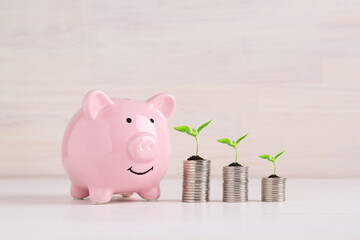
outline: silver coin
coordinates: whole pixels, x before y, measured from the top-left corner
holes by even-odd
[[[207,182],[211,179],[209,178],[194,178],[184,177],[183,180],[186,181],[200,181]]]
[[[184,190],[184,194],[185,192],[189,193],[198,192],[203,193],[207,191],[208,191],[208,187],[199,187],[201,188],[197,187],[186,187],[186,190]]]
[[[183,199],[183,202],[190,203],[204,203],[209,201],[209,199],[199,200],[193,200]]]
[[[210,185],[202,186],[185,186],[187,185],[183,186],[184,188],[184,193],[187,189],[187,191],[191,191],[196,190],[202,191],[210,189],[209,186]]]
[[[249,189],[245,188],[224,188],[224,192],[235,192],[246,191]]]
[[[210,164],[205,164],[203,165],[183,165],[184,169],[200,169],[209,168],[210,166]]]
[[[199,169],[197,170],[204,169],[209,169],[210,167],[210,165],[192,165],[194,166],[188,165],[183,165],[183,168],[186,169]]]
[[[189,181],[191,180],[185,181],[184,179],[183,183],[184,185],[199,184],[209,184],[209,181]]]
[[[184,187],[186,185],[209,185],[209,182],[207,181],[202,182],[196,181],[184,181],[183,183]]]
[[[202,184],[200,183],[196,183],[186,184],[184,182],[183,187],[208,187],[211,185],[207,183]]]
[[[239,188],[235,189],[229,188],[225,188],[224,187],[223,192],[235,192],[246,191],[249,189],[245,188]]]
[[[211,176],[206,173],[202,174],[204,173],[198,173],[195,175],[186,175],[182,177],[185,179],[206,179],[206,180],[210,178],[210,177]]]
[[[183,177],[206,177],[210,176],[210,172],[208,171],[198,171],[194,172],[184,169],[185,172],[186,170],[186,176],[184,173]]]
[[[206,173],[198,173],[195,175],[196,174],[192,175],[187,175],[183,176],[183,179],[203,179],[208,180],[210,177],[211,176]]]
[[[247,190],[239,190],[235,191],[225,190],[227,191],[223,191],[223,195],[225,195],[232,194],[230,195],[228,196],[239,194],[244,194],[248,192]]]
[[[197,198],[203,199],[208,197],[208,195],[200,194],[196,195],[188,194],[183,194],[182,197],[188,199],[199,199]]]
[[[188,198],[184,197],[183,200],[190,201],[195,201],[193,202],[198,201],[208,201],[208,198]]]
[[[203,182],[210,182],[209,180],[211,179],[207,178],[203,179],[193,178],[183,178],[183,182],[191,182],[189,183],[196,182],[200,183]]]
[[[182,199],[192,200],[196,200],[209,199],[209,197],[204,195],[193,195],[195,196],[191,195],[184,195],[183,194]]]
[[[181,195],[185,196],[192,197],[204,197],[209,195],[209,192],[185,192]]]
[[[207,202],[209,199],[209,197],[207,196],[202,195],[198,196],[194,195],[195,196],[187,195],[183,195],[182,198],[183,201],[189,200],[190,201],[198,201],[198,200],[202,201],[206,200]]]
[[[243,191],[245,192],[224,192],[223,195],[225,197],[230,197],[241,196],[245,196],[247,195],[247,191]]]
[[[206,194],[183,194],[183,196],[182,194],[183,198],[191,199],[202,198],[206,198],[210,195]]]
[[[209,182],[203,181],[205,182],[191,181],[192,182],[188,181],[184,181],[183,184],[184,186],[193,185],[209,185]]]
[[[223,181],[223,185],[235,185],[240,186],[247,185],[248,181],[241,181],[231,182],[227,182]]]
[[[185,190],[182,192],[192,192],[197,191],[202,192],[209,191],[209,186],[200,187],[192,186],[185,186]]]
[[[195,196],[193,195],[200,196],[205,196],[210,192],[208,191],[186,191],[182,193],[184,194],[182,195]]]

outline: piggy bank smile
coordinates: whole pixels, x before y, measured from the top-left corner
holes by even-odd
[[[139,172],[132,170],[133,165],[132,167],[131,165],[131,167],[127,169],[129,171],[134,174],[139,175],[143,175],[149,173],[151,171],[153,171],[154,167],[153,166],[149,169],[148,170],[143,172]]]

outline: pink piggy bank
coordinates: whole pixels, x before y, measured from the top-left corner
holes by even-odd
[[[92,90],[83,99],[82,108],[77,111],[68,124],[63,138],[62,149],[62,159],[64,168],[71,181],[71,196],[76,199],[82,199],[89,196],[92,203],[105,203],[110,201],[113,194],[122,194],[126,196],[137,193],[145,200],[157,200],[160,196],[160,190],[159,185],[167,170],[170,158],[170,143],[167,125],[168,120],[174,112],[176,103],[174,97],[168,94],[159,94],[145,101],[110,98],[103,92],[98,90]]]

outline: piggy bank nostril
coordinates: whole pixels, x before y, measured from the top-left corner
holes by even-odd
[[[155,144],[152,142],[144,142],[140,144],[139,145],[139,149],[141,152],[146,151],[153,151],[155,147]]]

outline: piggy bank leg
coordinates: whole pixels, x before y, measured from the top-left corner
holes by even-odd
[[[71,184],[71,186],[70,193],[72,197],[76,200],[82,200],[87,197],[89,196],[89,192],[88,189],[84,188],[81,188],[73,184]]]
[[[150,188],[146,189],[145,189],[137,193],[144,199],[150,201],[157,200],[160,196],[160,187],[158,186]]]
[[[112,199],[113,191],[112,191],[108,189],[102,189],[96,188],[98,189],[90,188],[89,191],[90,196],[90,200],[91,200],[93,204],[101,204],[109,202]]]
[[[132,196],[134,194],[132,193],[124,193],[120,195],[124,198],[128,198]]]

